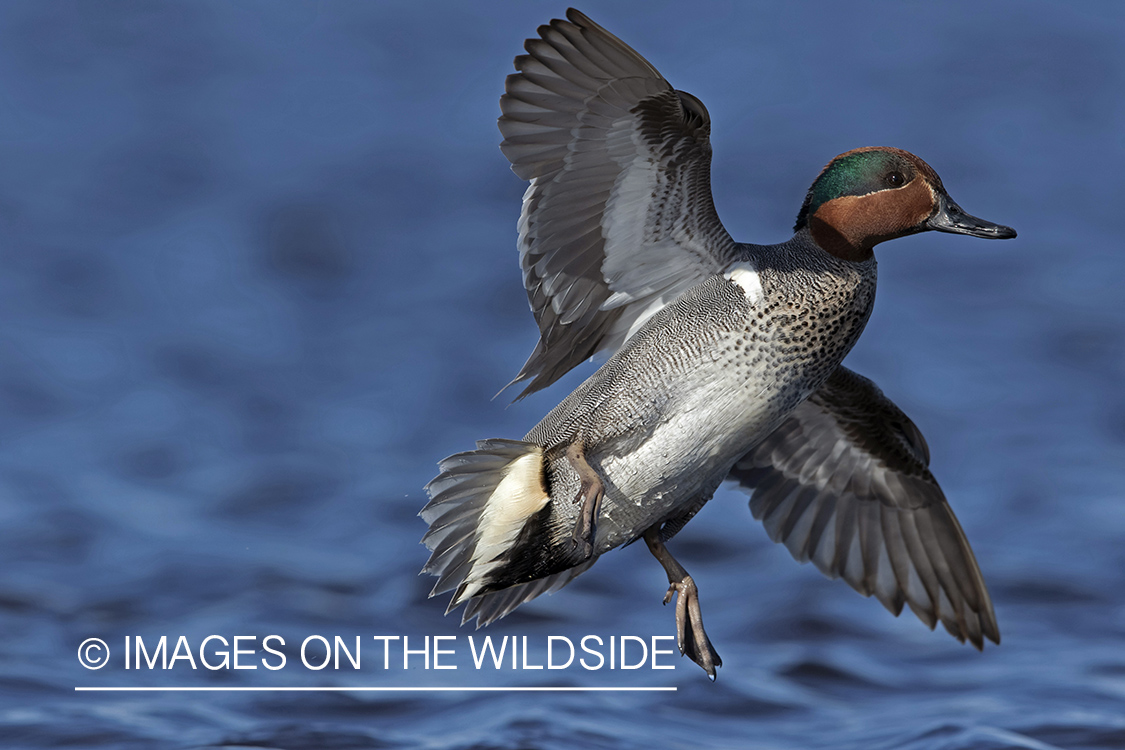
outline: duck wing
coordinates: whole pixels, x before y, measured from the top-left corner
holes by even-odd
[[[931,630],[939,620],[954,637],[982,649],[984,636],[999,644],[999,633],[989,594],[967,539],[930,470],[928,448],[917,426],[869,380],[841,366],[818,391],[801,404],[773,433],[736,463],[729,477],[750,494],[750,510],[762,522],[773,541],[784,543],[798,561],[812,561],[826,576],[843,579],[865,596],[873,595],[897,617],[905,603]]]
[[[720,271],[737,258],[736,246],[718,219],[710,192],[710,119],[704,105],[692,95],[676,90],[637,52],[573,8],[566,18],[538,28],[539,37],[525,41],[526,54],[515,58],[516,73],[507,78],[498,125],[504,138],[501,148],[516,174],[531,183],[525,194],[518,228],[520,261],[530,305],[542,334],[537,346],[513,382],[532,380],[518,399],[547,386],[595,353],[618,348],[645,320],[697,282]]]

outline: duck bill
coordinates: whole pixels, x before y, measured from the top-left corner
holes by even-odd
[[[1009,227],[992,223],[970,215],[966,213],[950,198],[942,193],[939,197],[939,205],[937,210],[926,223],[926,228],[938,231],[963,234],[990,239],[1009,239],[1017,236],[1016,231]]]

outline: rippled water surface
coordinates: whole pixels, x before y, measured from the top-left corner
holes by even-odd
[[[496,102],[522,39],[565,7],[546,3],[34,2],[0,5],[0,744],[7,747],[504,748],[1125,748],[1125,259],[1120,232],[1125,114],[1125,16],[1119,3],[710,4],[592,3],[583,9],[649,57],[676,86],[700,96],[712,113],[716,204],[735,238],[769,243],[786,238],[808,183],[833,155],[859,145],[897,145],[925,157],[966,211],[1018,228],[1019,239],[1001,244],[932,233],[881,246],[879,304],[849,365],[876,380],[927,434],[937,474],[973,545],[996,604],[1004,644],[979,653],[905,615],[898,619],[771,544],[737,492],[723,490],[670,546],[700,584],[709,632],[725,661],[716,684],[684,659],[673,670],[473,669],[467,636],[528,636],[533,664],[548,636],[672,635],[662,570],[639,545],[614,552],[571,586],[478,633],[458,628],[416,573],[426,558],[418,512],[437,460],[485,436],[519,437],[593,368],[510,408],[489,399],[516,371],[536,339],[513,249],[522,185],[497,149]],[[255,670],[124,669],[125,637],[200,643],[208,636],[256,636]],[[144,687],[678,687],[678,692],[581,693],[261,692],[75,692],[75,686]],[[456,636],[455,670],[384,667],[372,635]],[[298,645],[310,634],[364,639],[363,669],[301,666]],[[74,655],[88,637],[103,638],[113,654],[106,669],[86,671]],[[287,667],[264,669],[261,638],[284,637]]]

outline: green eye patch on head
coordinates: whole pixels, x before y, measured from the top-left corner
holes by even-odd
[[[824,204],[834,199],[846,196],[859,196],[903,186],[914,177],[915,170],[908,160],[891,151],[871,149],[848,152],[836,158],[824,169],[810,188],[797,219],[795,232],[806,226],[808,217],[813,214]]]

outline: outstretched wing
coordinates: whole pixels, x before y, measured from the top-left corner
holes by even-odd
[[[750,505],[754,517],[763,521],[772,540],[783,543],[801,563],[810,560],[830,578],[841,577],[864,596],[873,595],[897,616],[905,603],[932,629],[939,620],[952,635],[982,649],[984,636],[999,644],[999,633],[989,594],[966,537],[928,467],[929,449],[914,423],[869,380],[841,367],[769,437],[737,462],[729,477],[752,494]]]
[[[564,19],[539,27],[540,38],[526,40],[527,53],[514,60],[518,72],[507,78],[499,126],[504,138],[501,148],[518,176],[529,181],[519,225],[520,260],[530,304],[542,334],[539,343],[513,383],[533,379],[519,398],[549,385],[570,369],[602,350],[614,351],[645,320],[693,284],[720,271],[736,258],[735,244],[717,218],[710,190],[710,120],[704,105],[692,95],[675,90],[644,57],[573,8]]]

